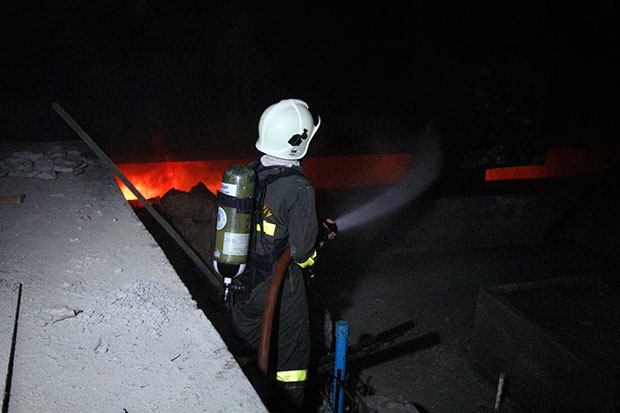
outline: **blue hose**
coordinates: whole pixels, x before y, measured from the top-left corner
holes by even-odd
[[[348,333],[348,324],[345,320],[336,321],[336,329],[335,333],[336,343],[335,355],[334,376],[334,381],[332,395],[332,406],[334,412],[342,413],[343,409],[344,387],[344,383],[346,372],[346,356]]]

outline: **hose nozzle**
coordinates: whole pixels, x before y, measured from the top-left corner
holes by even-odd
[[[322,230],[325,234],[325,237],[332,233],[337,233],[338,229],[336,223],[334,222],[330,222],[326,220],[325,219],[322,223]]]
[[[321,247],[323,246],[325,242],[329,239],[331,234],[336,234],[338,229],[336,223],[331,220],[323,220],[319,226],[319,232],[317,241],[317,245]]]

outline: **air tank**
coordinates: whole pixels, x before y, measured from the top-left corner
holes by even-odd
[[[214,255],[214,269],[224,278],[225,290],[225,300],[232,279],[242,273],[245,269],[248,254],[251,232],[252,217],[255,207],[255,201],[254,197],[256,181],[256,175],[253,169],[246,165],[234,164],[226,168],[223,174],[221,188],[217,195],[218,207]]]

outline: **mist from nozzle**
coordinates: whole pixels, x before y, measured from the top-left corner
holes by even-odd
[[[393,212],[404,205],[420,197],[440,175],[443,164],[443,157],[440,146],[440,140],[435,137],[425,137],[416,145],[415,156],[415,162],[410,171],[383,193],[356,209],[336,219],[336,224],[340,232],[346,231]]]

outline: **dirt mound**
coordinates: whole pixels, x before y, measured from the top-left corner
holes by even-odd
[[[205,262],[210,262],[212,257],[215,233],[215,225],[217,217],[217,203],[215,195],[201,182],[186,192],[171,188],[160,200],[158,206],[162,213],[185,240]]]

